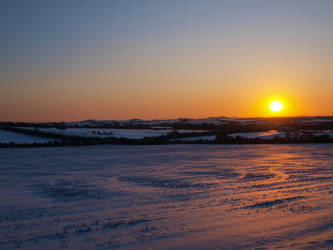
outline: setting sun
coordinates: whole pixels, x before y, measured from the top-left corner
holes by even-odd
[[[272,102],[271,102],[270,106],[270,110],[274,112],[278,112],[282,110],[283,108],[283,106],[281,102],[279,101],[274,101]]]

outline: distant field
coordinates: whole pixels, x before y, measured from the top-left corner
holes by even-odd
[[[170,139],[167,139],[161,144],[177,142],[179,143],[183,142],[192,143],[205,141],[206,142],[215,142],[219,132],[215,132],[207,130],[198,130],[182,129],[178,130],[164,129],[131,129],[99,128],[65,128],[67,129],[52,128],[18,127],[21,132],[6,131],[0,129],[0,143],[31,144],[36,143],[40,144],[57,141],[61,141],[47,136],[50,135],[57,135],[67,137],[97,138],[105,139],[106,138],[111,138],[137,140],[142,140],[146,138],[156,138],[166,136],[170,136]],[[249,139],[260,139],[264,141],[267,140],[284,139],[292,137],[297,138],[297,137],[306,135],[310,133],[314,136],[319,136],[326,135],[333,140],[333,134],[332,130],[327,130],[324,132],[313,131],[289,132],[273,130],[268,130],[270,131],[230,133],[226,135],[237,142],[238,138]],[[39,136],[28,134],[31,131],[38,134]],[[206,134],[209,133],[209,135],[202,135],[202,133]]]
[[[187,119],[183,118],[167,120],[142,120],[136,119],[116,121],[112,120],[89,120],[78,122],[55,122],[35,123],[13,122],[0,122],[0,141],[1,147],[18,146],[30,146],[28,145],[18,145],[23,143],[27,144],[38,143],[34,146],[43,146],[42,143],[49,142],[44,146],[62,146],[85,145],[110,144],[145,145],[178,143],[212,143],[225,144],[296,143],[333,143],[333,117],[329,116],[327,117],[286,117],[264,118],[236,118],[214,117],[199,119]],[[30,139],[26,138],[22,134],[28,135]],[[11,145],[6,145],[10,141]],[[56,141],[56,143],[51,143],[51,141]]]
[[[2,130],[0,128],[0,143],[10,143],[23,144],[42,143],[46,143],[52,141],[54,141],[54,139],[49,139],[41,137],[29,135],[25,134]]]
[[[95,137],[99,137],[103,138],[107,137],[111,137],[135,139],[141,139],[145,137],[153,137],[165,135],[171,131],[162,131],[150,129],[114,129],[92,128],[69,128],[65,129],[49,128],[39,128],[38,130],[43,132],[54,133],[64,135],[72,136]],[[26,127],[22,129],[30,130],[34,130],[35,128],[30,127]]]

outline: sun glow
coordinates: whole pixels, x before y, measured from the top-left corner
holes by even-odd
[[[272,101],[270,104],[270,110],[274,112],[278,112],[282,110],[283,109],[283,105],[282,102],[278,101]]]

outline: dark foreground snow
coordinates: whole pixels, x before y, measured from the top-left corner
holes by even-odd
[[[20,247],[27,249],[57,249],[61,248],[88,249],[94,248],[101,249],[118,248],[141,249],[178,249],[189,248],[193,249],[228,248],[275,248],[308,248],[333,248],[333,145],[306,145],[180,145],[158,146],[99,146],[81,147],[0,149],[0,249]]]

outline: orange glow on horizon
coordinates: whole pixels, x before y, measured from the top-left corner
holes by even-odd
[[[303,115],[304,109],[299,105],[299,101],[295,99],[288,94],[279,93],[271,94],[263,93],[263,97],[258,99],[258,101],[254,103],[252,109],[253,113],[257,114],[258,117],[283,116],[294,116]]]

